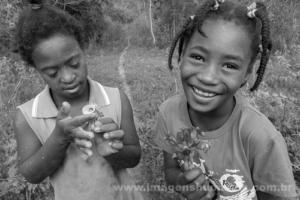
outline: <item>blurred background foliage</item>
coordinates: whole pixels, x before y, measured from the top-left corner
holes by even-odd
[[[164,181],[161,169],[155,158],[161,159],[161,155],[146,142],[151,136],[151,131],[155,122],[155,114],[160,103],[174,92],[173,83],[166,68],[167,51],[171,41],[187,17],[189,17],[203,0],[151,0],[151,21],[150,16],[150,0],[48,0],[49,3],[69,12],[84,24],[87,36],[90,40],[89,57],[90,62],[94,61],[106,66],[117,66],[118,55],[130,42],[131,48],[128,54],[130,58],[129,66],[136,66],[133,70],[129,84],[132,88],[133,94],[133,100],[136,105],[135,112],[138,119],[137,127],[142,141],[144,156],[141,162],[142,176],[139,181],[160,184]],[[262,85],[256,93],[250,94],[244,91],[254,105],[258,107],[274,124],[283,135],[287,143],[296,179],[300,184],[300,113],[299,109],[300,89],[300,54],[300,28],[299,24],[300,16],[300,0],[263,0],[268,7],[272,30],[272,36],[274,43],[274,47],[269,66]],[[42,89],[44,84],[32,68],[28,68],[15,53],[14,35],[15,25],[20,11],[26,4],[25,0],[0,0],[0,7],[0,199],[11,200],[29,200],[33,199],[42,200],[53,199],[52,189],[47,181],[38,185],[32,185],[28,183],[17,173],[16,160],[16,143],[13,130],[13,116],[15,112],[16,106],[30,99]],[[152,192],[148,197],[152,199],[167,199],[168,195]],[[153,34],[157,40],[154,45],[150,27],[151,22],[153,29]],[[248,5],[253,2],[249,0],[237,0]],[[98,69],[95,63],[94,71]],[[143,70],[138,67],[144,66]]]

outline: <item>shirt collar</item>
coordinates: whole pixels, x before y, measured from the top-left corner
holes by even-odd
[[[50,94],[49,86],[47,84],[46,86],[34,99],[32,109],[32,117],[37,118],[54,118],[58,115],[58,110]],[[89,103],[92,104],[96,104],[100,107],[106,106],[110,105],[110,100],[104,87],[99,83],[93,80],[88,77],[88,79],[90,90]]]

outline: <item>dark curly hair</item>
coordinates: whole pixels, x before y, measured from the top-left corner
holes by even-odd
[[[189,18],[185,23],[182,28],[177,34],[175,38],[172,43],[169,54],[168,63],[169,69],[173,69],[172,58],[178,42],[178,62],[184,49],[184,48],[189,41],[195,31],[203,34],[202,30],[201,30],[203,22],[208,19],[222,19],[228,21],[232,21],[239,25],[243,26],[248,33],[252,41],[251,46],[252,53],[251,62],[253,63],[257,57],[258,53],[261,53],[260,62],[259,69],[258,67],[256,81],[250,90],[253,91],[257,89],[263,77],[267,63],[268,62],[272,45],[270,37],[270,30],[269,21],[265,5],[259,2],[256,5],[255,16],[251,17],[248,16],[248,9],[244,6],[228,1],[224,2],[220,0],[207,0],[196,12],[195,16],[193,18]],[[262,48],[260,50],[260,43]],[[250,72],[253,69],[249,69]]]
[[[81,48],[83,49],[88,45],[88,40],[85,35],[83,27],[81,23],[73,17],[67,13],[60,9],[50,5],[44,3],[40,0],[31,0],[29,5],[24,9],[20,15],[19,20],[16,27],[16,39],[17,49],[21,56],[23,60],[27,62],[29,65],[34,66],[32,58],[32,54],[34,49],[38,42],[47,39],[55,34],[62,34],[74,37],[78,42]]]

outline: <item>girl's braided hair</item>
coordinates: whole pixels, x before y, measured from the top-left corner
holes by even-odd
[[[34,66],[32,58],[32,54],[34,49],[38,42],[47,39],[55,34],[62,34],[70,36],[75,38],[79,44],[81,48],[85,48],[88,43],[87,37],[85,37],[84,30],[80,22],[70,15],[62,10],[53,6],[46,4],[41,0],[29,0],[29,5],[24,9],[20,15],[16,28],[16,39],[17,49],[21,56],[23,60],[27,62],[29,65]]]
[[[257,71],[257,77],[255,82],[250,91],[253,91],[257,89],[263,78],[266,66],[269,59],[270,53],[272,46],[270,36],[270,28],[269,21],[266,8],[264,4],[259,2],[255,4],[255,8],[252,12],[252,16],[249,15],[249,8],[240,5],[229,1],[224,2],[224,0],[208,0],[196,11],[196,15],[189,18],[184,24],[181,30],[177,34],[172,43],[171,46],[168,59],[168,65],[170,70],[173,70],[172,60],[174,52],[178,42],[178,62],[180,61],[181,55],[190,39],[193,33],[197,30],[200,34],[204,34],[201,29],[204,21],[209,18],[210,19],[221,19],[234,22],[239,25],[244,26],[252,40],[251,47],[252,52],[251,63],[253,63],[257,57],[258,53],[261,53],[260,63],[259,67]],[[249,69],[250,72],[253,69]]]

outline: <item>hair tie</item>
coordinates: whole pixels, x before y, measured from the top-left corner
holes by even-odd
[[[37,10],[42,8],[43,0],[30,0],[29,2],[32,10]]]
[[[31,4],[31,9],[36,10],[43,8],[42,7],[42,5],[40,4]]]
[[[247,11],[247,16],[251,18],[252,18],[256,17],[255,13],[257,10],[257,5],[255,2],[253,3],[247,7],[248,13]]]
[[[220,6],[220,4],[225,2],[225,0],[215,0],[215,4],[213,5],[212,10],[218,10]]]
[[[258,49],[259,53],[262,53],[263,51],[263,49],[262,44],[259,44]]]

